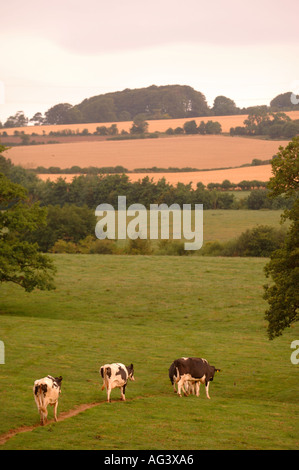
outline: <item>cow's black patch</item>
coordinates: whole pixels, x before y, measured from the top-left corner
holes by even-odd
[[[111,378],[111,369],[112,368],[108,367],[106,369],[106,375],[109,377],[107,378]]]
[[[49,375],[46,377],[52,380],[52,388],[61,388],[62,376],[58,377],[55,377],[55,378]]]
[[[37,384],[35,387],[35,392],[34,390],[35,395],[37,395],[39,387]]]
[[[60,377],[55,377],[55,383],[59,386],[57,387],[61,388],[61,383],[63,378],[61,377],[63,376],[58,376]]]
[[[43,384],[39,387],[41,387],[41,391],[42,391],[45,398],[47,391],[47,384]]]
[[[205,375],[205,380],[206,386],[208,382],[213,380],[215,372],[215,367],[210,365],[207,361],[200,358],[191,357],[183,360],[181,359],[174,361],[174,368],[179,371],[179,375],[189,374],[195,379],[200,379]]]
[[[125,383],[127,379],[127,375],[125,370],[120,366],[119,365],[118,373],[117,371],[115,375],[120,375],[122,379],[122,381],[123,379]]]

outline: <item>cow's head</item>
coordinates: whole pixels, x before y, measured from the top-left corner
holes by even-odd
[[[220,369],[213,367],[215,366],[210,366],[209,369],[209,376],[208,381],[213,381],[214,376],[216,372],[220,372]]]
[[[60,377],[55,377],[55,382],[56,382],[58,386],[60,391],[61,391],[61,383],[63,378],[61,377],[63,376],[58,376]]]
[[[129,365],[131,366],[127,366],[128,376],[128,378],[132,381],[136,380],[134,378],[134,371],[133,364]]]

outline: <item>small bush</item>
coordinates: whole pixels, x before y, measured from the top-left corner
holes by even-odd
[[[66,253],[71,254],[78,253],[77,245],[75,243],[61,239],[58,239],[53,246],[49,251],[49,252],[56,253]]]
[[[280,248],[284,242],[285,234],[285,230],[281,229],[276,229],[272,227],[264,225],[261,225],[247,230],[240,235],[237,239],[222,243],[218,241],[206,243],[201,250],[201,255],[214,256],[234,256],[245,257],[249,256],[254,257],[269,257],[272,252]]]
[[[138,238],[134,240],[130,239],[125,249],[125,253],[135,255],[148,255],[152,254],[153,250],[150,241],[146,239],[142,239]]]
[[[91,247],[89,253],[94,254],[115,254],[117,250],[116,249],[116,245],[114,241],[107,239],[103,239],[105,240],[95,240]]]
[[[158,243],[158,247],[157,254],[162,255],[174,255],[179,256],[188,255],[192,253],[194,253],[193,252],[189,250],[185,250],[184,246],[184,242],[183,242],[179,240],[160,240]]]

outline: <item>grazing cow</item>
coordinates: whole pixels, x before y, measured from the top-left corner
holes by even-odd
[[[191,382],[191,388],[194,392],[194,385],[195,389],[196,396],[199,396],[199,389],[200,383],[205,384],[207,398],[210,399],[209,392],[209,383],[213,380],[215,372],[219,372],[220,370],[209,364],[206,359],[200,358],[190,357],[188,358],[181,358],[174,361],[171,367],[173,372],[172,378],[174,384],[176,383],[178,387],[178,394],[181,398],[181,390],[183,389],[184,394],[187,396],[188,394],[184,388],[184,384],[188,381],[188,390],[190,387]]]
[[[53,377],[49,375],[48,376],[34,382],[33,390],[35,401],[37,405],[40,416],[40,422],[43,426],[47,421],[48,412],[47,409],[48,405],[54,406],[54,418],[57,422],[57,415],[58,399],[61,392],[61,387],[62,377]]]
[[[113,363],[101,366],[100,371],[101,377],[103,378],[103,382],[102,391],[105,387],[107,391],[107,401],[110,402],[110,395],[113,388],[121,388],[121,400],[125,401],[125,390],[127,383],[128,379],[134,382],[134,373],[133,364],[126,366],[121,363]]]
[[[188,396],[191,392],[191,394],[195,394],[196,393],[199,386],[200,385],[196,382],[192,381],[188,381],[186,380],[182,386],[183,391],[185,396]],[[176,386],[176,377],[175,360],[171,365],[169,369],[169,376],[172,386],[173,384],[174,393],[177,393]],[[185,360],[188,358],[182,358],[181,359]]]

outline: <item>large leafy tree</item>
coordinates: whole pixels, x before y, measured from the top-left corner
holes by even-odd
[[[27,200],[27,190],[20,185],[13,183],[2,173],[0,173],[0,283],[5,282],[12,282],[20,286],[29,292],[36,288],[44,290],[55,289],[54,280],[55,268],[51,259],[40,252],[36,243],[31,243],[26,240],[28,234],[32,232],[45,223],[46,215],[46,210],[39,207],[38,204],[30,205]],[[4,149],[0,146],[0,151]]]
[[[272,162],[272,171],[274,176],[270,180],[268,186],[270,190],[270,197],[273,198],[282,195],[287,198],[292,199],[293,203],[290,209],[285,210],[283,216],[284,220],[289,219],[291,223],[287,233],[286,239],[282,248],[272,253],[270,261],[265,267],[266,277],[272,278],[273,284],[265,286],[265,291],[264,298],[269,302],[269,307],[266,312],[265,317],[268,322],[268,335],[270,339],[280,336],[285,328],[289,327],[299,319],[299,292],[298,288],[299,282],[299,137],[295,137],[285,148],[280,147],[277,155]]]

